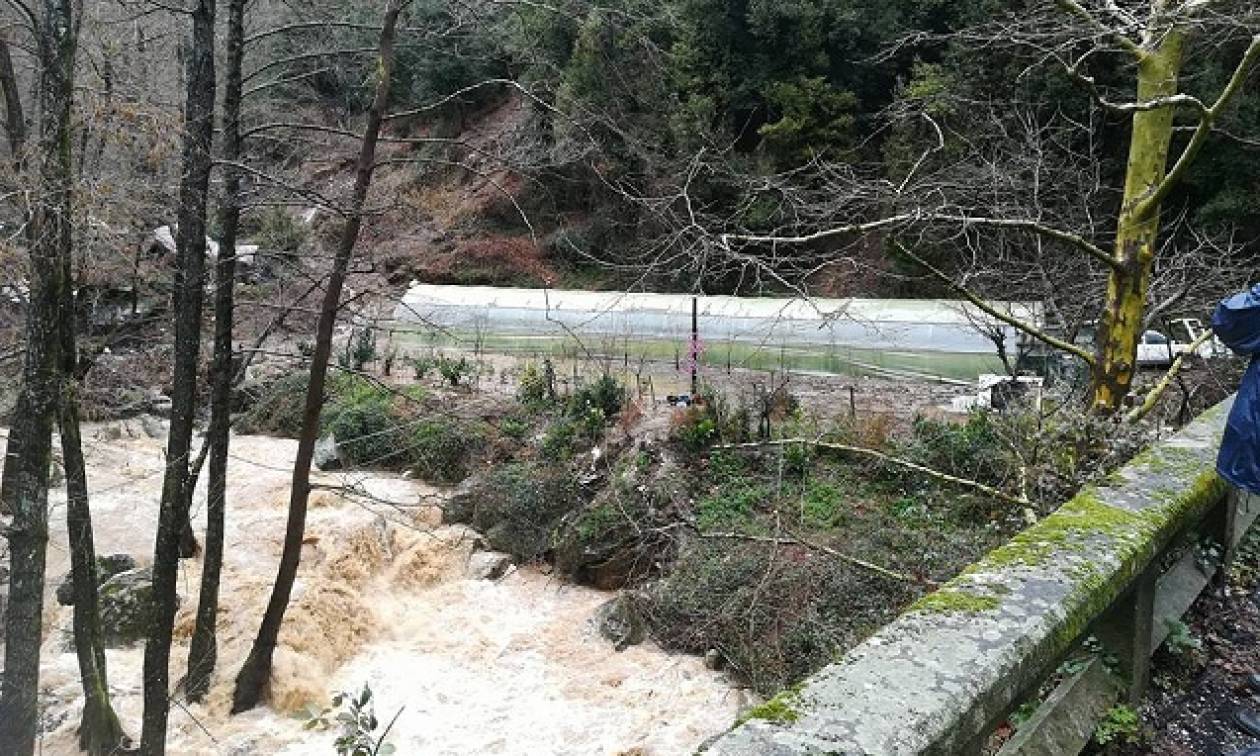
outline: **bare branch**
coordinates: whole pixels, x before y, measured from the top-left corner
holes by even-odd
[[[906,247],[898,242],[899,250],[978,308],[997,319],[1052,347],[1076,356],[1092,366],[1097,362],[1095,356],[1078,346],[1053,336],[1034,325],[999,310],[977,296],[971,291]]]
[[[1165,393],[1181,370],[1188,356],[1196,353],[1197,349],[1211,339],[1213,332],[1206,329],[1202,334],[1191,343],[1185,352],[1178,355],[1169,369],[1162,378],[1148,394],[1141,404],[1125,415],[1125,422],[1131,424],[1139,422],[1149,414],[1159,403]]]
[[[1156,210],[1169,193],[1184,176],[1212,131],[1213,123],[1232,102],[1260,57],[1260,35],[1255,35],[1252,39],[1225,87],[1214,103],[1203,115],[1189,142],[1165,177],[1134,207],[1133,214],[1139,218],[1144,217]]]
[[[1110,39],[1132,55],[1135,59],[1140,60],[1147,54],[1137,42],[1098,19],[1087,9],[1075,0],[1057,0],[1057,4],[1066,11],[1078,17],[1092,27],[1099,34]]]
[[[866,456],[885,463],[901,467],[945,482],[970,488],[1003,501],[1025,507],[1036,507],[1035,503],[1025,498],[1011,495],[980,482],[955,476],[870,448],[797,437],[792,438],[735,444],[727,444],[714,446],[718,449],[736,449],[801,444],[829,450]]]
[[[730,540],[738,540],[776,545],[789,545],[800,546],[823,553],[849,564],[893,580],[920,585],[935,586],[939,584],[934,581],[894,571],[876,564],[845,554],[825,545],[805,540],[794,534],[789,538],[778,536],[763,536],[734,532],[700,532],[702,538]]]

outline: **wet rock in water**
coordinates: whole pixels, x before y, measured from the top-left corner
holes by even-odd
[[[336,439],[331,433],[319,439],[314,450],[313,462],[317,469],[324,471],[335,471],[343,467]]]
[[[704,663],[706,667],[711,670],[719,670],[723,665],[723,659],[719,651],[715,649],[709,649],[704,656]]]
[[[98,440],[107,441],[117,441],[122,439],[123,435],[123,429],[121,424],[117,423],[112,423],[101,428],[96,432],[95,436]]]
[[[173,407],[173,403],[170,397],[160,394],[153,397],[151,405],[151,411],[155,414],[162,417],[169,417]]]
[[[165,438],[167,434],[167,426],[165,422],[159,418],[149,415],[142,415],[140,418],[141,427],[145,435],[153,439],[158,439]]]
[[[646,624],[643,617],[635,606],[631,595],[623,593],[600,606],[595,613],[593,619],[601,636],[613,643],[617,651],[621,651],[628,647],[643,642],[646,637]]]
[[[136,560],[131,555],[123,553],[105,555],[97,557],[97,578],[98,588],[114,576],[127,571],[136,569],[137,565]],[[65,606],[72,606],[74,602],[72,572],[68,572],[56,589],[56,598],[59,604]]]
[[[127,646],[144,639],[147,635],[155,610],[152,583],[152,572],[150,568],[141,568],[122,572],[105,581],[100,590],[101,628],[105,646],[112,648]]]
[[[504,576],[512,564],[511,556],[504,553],[492,551],[479,551],[472,554],[469,558],[466,569],[466,573],[470,578],[488,580],[496,580]]]

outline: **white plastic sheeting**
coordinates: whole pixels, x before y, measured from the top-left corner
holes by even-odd
[[[948,300],[909,300],[750,298],[702,295],[698,299],[698,322],[701,341],[708,343],[729,342],[781,346],[834,346],[881,350],[929,351],[968,354],[993,354],[996,346],[985,330],[1001,329],[1013,354],[1017,332],[967,302]],[[541,338],[597,336],[659,341],[686,341],[691,333],[692,296],[683,294],[603,292],[414,284],[395,310],[395,320],[404,323],[424,324],[457,333],[475,333]],[[1000,311],[1031,322],[1040,322],[1040,308],[1037,304],[1000,302],[991,305]]]

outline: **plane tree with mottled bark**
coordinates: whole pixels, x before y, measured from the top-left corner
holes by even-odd
[[[1251,7],[1221,0],[1154,0],[1120,3],[1085,0],[1034,0],[1016,14],[952,35],[953,42],[1023,57],[1028,71],[1050,66],[1078,87],[1101,122],[1073,123],[1047,102],[1051,117],[1015,99],[987,125],[1009,142],[1007,161],[995,159],[983,133],[949,133],[928,110],[910,114],[924,122],[922,152],[898,178],[875,177],[855,166],[819,161],[790,174],[749,181],[788,209],[773,228],[741,227],[738,214],[712,219],[684,181],[672,205],[673,226],[688,229],[705,253],[727,265],[744,266],[785,286],[802,287],[809,275],[836,263],[835,253],[856,240],[879,238],[915,272],[925,272],[955,295],[976,301],[994,299],[1001,286],[977,287],[979,277],[966,273],[983,266],[998,280],[1005,272],[996,249],[1005,248],[1006,259],[1020,259],[1020,277],[1039,266],[1043,275],[1068,259],[1085,273],[1069,281],[1045,277],[1046,290],[1075,288],[1094,311],[1098,340],[1095,349],[1076,344],[1066,331],[1008,318],[1007,324],[1087,365],[1090,377],[1089,406],[1106,415],[1121,409],[1134,386],[1137,346],[1153,316],[1184,302],[1186,293],[1173,287],[1154,291],[1152,284],[1168,270],[1186,270],[1177,257],[1203,261],[1218,278],[1236,273],[1231,251],[1207,242],[1185,247],[1170,227],[1186,222],[1179,212],[1166,218],[1167,203],[1212,138],[1224,138],[1221,127],[1260,63],[1260,16]],[[1042,148],[1068,153],[1039,167],[1073,164],[1073,150],[1096,162],[1096,146],[1065,149],[1059,134],[1027,142],[1010,128],[1027,114],[1031,132],[1041,131],[1048,118],[1059,118],[1058,128],[1082,133],[1076,143],[1100,140],[1103,126],[1123,128],[1128,154],[1118,186],[1099,186],[1108,177],[1093,164],[1055,172],[1024,164]],[[1233,58],[1226,79],[1207,93],[1194,93],[1181,77],[1189,64],[1208,54]],[[954,248],[954,262],[942,264],[936,251]],[[983,110],[984,104],[962,103],[960,109]],[[1094,72],[1107,69],[1109,84]],[[1129,92],[1117,91],[1117,79]],[[981,132],[987,124],[971,122]]]

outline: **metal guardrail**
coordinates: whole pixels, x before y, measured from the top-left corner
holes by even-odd
[[[1260,513],[1260,497],[1229,493],[1214,471],[1216,451],[1231,401],[1213,408],[1175,436],[1140,455],[1101,485],[1088,489],[924,599],[837,662],[752,711],[745,721],[708,743],[704,752],[723,756],[811,754],[890,756],[917,754],[978,754],[1010,713],[1055,679],[1057,685],[1000,751],[1000,756],[1076,754],[1088,741],[1099,718],[1118,701],[1138,702],[1149,684],[1151,654],[1167,638],[1171,627],[1231,561],[1237,545]],[[1097,638],[1103,650],[1066,671],[1062,663],[1089,638]],[[1211,539],[1220,558],[1206,567],[1200,539]]]

